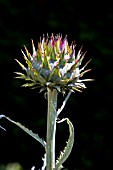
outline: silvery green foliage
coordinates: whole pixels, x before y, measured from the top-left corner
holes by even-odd
[[[72,148],[74,141],[74,128],[72,124],[68,118],[64,118],[66,119],[61,119],[63,120],[56,122],[59,123],[60,123],[66,120],[69,126],[69,130],[70,134],[69,138],[67,142],[67,144],[63,151],[61,152],[59,157],[57,161],[56,162],[55,168],[52,170],[58,170],[62,169],[63,166],[62,165],[68,157],[72,149]],[[42,144],[46,151],[46,142],[42,139],[38,136],[40,135],[34,133],[30,130],[24,126],[22,125],[18,122],[13,121],[13,120],[8,117],[7,117],[4,115],[0,115],[0,119],[4,117],[5,118],[9,121],[21,128],[23,130],[31,136],[36,140]],[[44,154],[44,158],[42,159],[43,161],[43,165],[41,170],[45,170],[46,166],[46,154]],[[34,170],[35,169],[34,165],[31,170]],[[5,130],[4,127],[3,129]]]

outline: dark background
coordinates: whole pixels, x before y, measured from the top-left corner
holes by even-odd
[[[111,114],[112,116],[113,84],[113,26],[113,14],[112,5],[108,1],[104,1],[100,4],[94,1],[89,2],[85,1],[61,0],[54,1],[44,0],[31,1],[23,0],[0,0],[0,114],[4,114],[16,121],[20,122],[27,127],[40,135],[44,140],[46,136],[46,119],[47,101],[44,97],[44,93],[39,93],[39,89],[31,90],[28,88],[21,88],[23,81],[14,79],[15,71],[22,71],[14,59],[18,59],[24,62],[21,52],[25,44],[31,53],[32,52],[31,43],[31,39],[33,39],[36,45],[42,35],[47,33],[61,33],[64,37],[67,33],[69,43],[75,39],[77,45],[76,50],[78,50],[83,44],[83,51],[88,51],[83,63],[88,61],[91,57],[92,61],[87,68],[91,68],[93,70],[85,77],[95,79],[95,82],[86,82],[87,89],[82,93],[77,92],[71,96],[65,108],[59,118],[67,117],[71,120],[75,128],[75,143],[71,155],[64,164],[64,167],[70,170],[105,169],[111,169],[112,164],[111,153],[112,119]],[[43,157],[44,151],[43,147],[20,129],[4,119],[0,120],[0,125],[7,129],[6,132],[0,129],[0,164],[7,164],[10,162],[19,162],[25,170],[29,170],[34,164],[38,170],[42,164],[41,158]],[[64,149],[65,142],[68,138],[68,126],[64,123],[57,126],[56,151],[56,158],[59,154],[59,151]],[[63,98],[60,94],[58,104],[60,105]]]

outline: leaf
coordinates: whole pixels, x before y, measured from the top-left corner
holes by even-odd
[[[35,83],[26,83],[21,86],[22,87],[30,87],[35,86]]]
[[[46,55],[44,55],[43,63],[42,66],[43,64],[42,68],[46,68],[46,69],[50,70],[50,67],[48,59]]]
[[[82,92],[79,88],[81,87],[77,88],[78,87],[72,87],[72,89],[78,91],[78,92]]]
[[[32,43],[33,55],[33,57],[36,53],[36,52],[33,40],[32,41],[31,39]]]
[[[1,126],[0,127],[0,128],[4,130],[5,131],[7,130]]]
[[[71,76],[75,69],[76,69],[78,62],[74,62],[76,63],[71,64],[73,63],[70,63],[71,67],[68,69],[66,71],[64,75],[64,79],[70,79]]]
[[[27,70],[27,75],[28,73],[29,77],[30,75],[33,80],[38,81],[43,84],[47,82],[46,81],[35,69],[29,70],[31,69]]]
[[[92,59],[88,60],[88,61],[82,68],[81,70],[80,68],[80,72],[85,69],[86,66],[90,63]]]
[[[42,63],[42,55],[41,46],[39,42],[38,45],[38,50],[37,48],[36,56],[37,62]]]
[[[35,139],[42,144],[45,149],[46,147],[46,142],[42,139],[40,138],[38,134],[33,133],[32,130],[30,130],[18,122],[13,121],[13,120],[8,117],[7,117],[4,115],[0,115],[0,118],[4,118],[3,117],[10,121],[12,123],[16,125],[22,129],[24,131]]]
[[[71,122],[68,118],[65,118],[60,121],[56,123],[60,123],[66,120],[69,126],[69,131],[70,133],[69,138],[67,142],[67,144],[63,151],[64,152],[61,152],[59,157],[57,161],[56,160],[56,165],[54,169],[52,170],[58,170],[62,169],[62,165],[69,156],[71,152],[74,142],[74,128]]]
[[[79,59],[75,59],[79,61],[78,65],[79,63],[79,67],[80,66],[87,52],[88,51],[84,52],[85,53],[81,54],[78,52],[78,55],[80,55],[80,59],[78,56],[77,58]],[[82,47],[81,46],[81,48],[82,48]],[[81,55],[82,55],[82,56],[81,57]]]
[[[40,74],[43,78],[44,76],[44,78],[47,82],[50,75],[50,70],[45,68],[42,68],[40,72]]]
[[[13,72],[19,76],[13,77],[16,78],[22,79],[29,80],[31,81],[32,79],[24,74],[19,72]]]
[[[28,68],[32,68],[32,64],[30,60],[30,58],[29,60],[23,51],[22,49],[21,51],[22,53],[26,62],[28,66]]]
[[[57,117],[59,115],[64,108],[66,104],[66,103],[70,96],[72,92],[69,91],[68,94],[63,102],[63,103],[60,109],[58,109],[57,113]]]
[[[44,86],[40,89],[39,93],[44,92],[42,91],[46,90],[46,87]]]
[[[92,70],[90,69],[84,71],[80,74],[80,78],[81,77],[86,73]]]
[[[59,93],[60,91],[61,93],[61,89],[60,86],[55,86],[55,87]]]
[[[60,79],[62,80],[58,83],[61,85],[67,85],[67,83],[71,80],[69,79],[64,79],[66,80]]]
[[[48,47],[50,51],[50,60],[55,61],[57,61],[57,57],[55,53],[55,49],[50,47],[48,43]]]
[[[28,68],[32,68],[32,64],[30,60],[26,60],[26,62],[28,66]]]
[[[41,70],[40,72],[40,76],[41,74],[47,81],[49,77],[51,72],[50,69],[51,69],[49,63],[47,56],[46,56],[44,52],[44,57]]]
[[[24,76],[22,77],[26,76],[22,73],[20,72],[13,72],[16,73],[17,75]]]
[[[27,49],[26,46],[24,46],[28,59],[31,59],[31,55]]]
[[[26,67],[20,62],[16,59],[15,59],[22,68],[24,70],[26,70]]]
[[[61,80],[61,76],[60,73],[59,68],[56,66],[50,76],[49,81],[56,82],[56,83],[60,81]]]
[[[67,62],[67,61],[64,57],[64,52],[60,54],[59,57],[60,58],[59,61],[59,68],[63,68]]]

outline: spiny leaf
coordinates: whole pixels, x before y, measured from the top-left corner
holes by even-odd
[[[24,46],[26,53],[28,57],[28,59],[31,59],[31,55],[27,49],[26,46]]]
[[[45,54],[44,58],[42,66],[43,64],[42,68],[43,67],[47,69],[50,70],[49,62],[48,61],[47,56]]]
[[[26,77],[26,75],[20,72],[13,72],[19,76],[14,77],[16,78],[25,79]]]
[[[75,90],[79,92],[83,92],[81,90],[76,87],[72,87],[73,90],[75,91]]]
[[[81,49],[82,51],[83,46],[81,46],[80,51],[79,49],[78,53],[76,57],[76,60],[79,60],[82,54]]]
[[[22,68],[24,70],[26,70],[26,67],[20,62],[16,59],[15,59]]]
[[[28,66],[28,68],[32,68],[32,64],[30,60],[27,59],[26,62]]]
[[[74,140],[74,128],[71,122],[68,118],[64,118],[66,119],[63,119],[57,123],[60,123],[66,120],[69,126],[69,130],[70,134],[69,138],[67,142],[67,144],[63,151],[62,153],[61,151],[61,153],[57,161],[56,160],[56,165],[54,169],[52,170],[58,170],[62,169],[62,165],[69,156],[71,152],[73,146]]]
[[[33,55],[37,54],[36,53],[36,52],[33,40],[32,41],[31,39],[32,43]]]
[[[67,61],[64,57],[64,52],[60,54],[59,57],[60,58],[58,64],[59,62],[59,68],[63,68],[67,62]]]
[[[44,86],[40,89],[39,93],[44,92],[42,91],[46,90],[46,87]]]
[[[55,53],[55,49],[53,48],[51,48],[50,51],[51,51],[50,54],[50,60],[57,61],[57,57]],[[48,45],[49,45],[49,44],[48,43]]]
[[[24,76],[26,75],[20,72],[13,72],[16,73],[18,75],[25,77]]]
[[[88,61],[82,68],[81,70],[80,68],[80,72],[85,69],[85,67],[89,64],[92,59],[88,60]]]
[[[68,69],[64,75],[64,78],[67,79],[68,79],[72,76],[71,75],[76,68],[79,61],[78,61],[74,63],[69,70]]]
[[[81,77],[86,73],[92,70],[90,69],[84,71],[80,74],[80,78]]]
[[[73,84],[78,81],[78,78],[81,77],[86,73],[90,71],[91,71],[91,69],[87,69],[89,70],[86,70],[82,72],[78,75],[76,77],[76,73],[75,75],[71,80],[70,78],[70,83]],[[87,80],[88,82],[88,79]],[[90,79],[89,78],[89,80],[90,80]],[[81,79],[81,81],[82,81],[82,80]],[[79,82],[80,82],[80,81],[79,80]]]
[[[38,48],[36,54],[36,58],[37,62],[42,63],[42,54],[41,50],[40,43],[38,43]]]
[[[18,72],[13,72],[15,73],[19,76],[17,76],[13,78],[25,79],[27,81],[33,81],[34,83],[34,80],[33,80],[28,76],[22,73]]]
[[[50,71],[51,73],[50,68],[50,67],[48,59],[46,55],[45,55],[43,60],[42,67],[40,73],[41,76],[42,74],[42,78],[43,76],[46,80],[47,81],[50,75]]]
[[[21,86],[22,87],[31,87],[35,85],[34,83],[26,83]]]
[[[27,57],[23,51],[22,49],[21,51],[26,62],[28,66],[28,67],[32,68],[32,64],[30,60],[30,57]],[[26,47],[24,48],[27,50]],[[27,53],[28,53],[29,52],[27,52]]]
[[[50,76],[49,81],[58,82],[60,81],[61,77],[60,72],[58,67],[56,66],[53,71],[51,75]]]
[[[28,59],[26,55],[25,54],[21,48],[21,51],[25,60],[27,60]]]
[[[29,68],[27,71],[28,76],[31,76],[32,79],[39,82],[43,84],[44,83],[47,81],[34,69],[30,70]]]
[[[94,81],[94,79],[85,79],[81,80],[81,82],[88,81]],[[79,81],[80,83],[80,80]]]
[[[85,55],[86,55],[87,51],[86,52],[85,51],[79,60],[79,66],[80,66],[83,60]]]
[[[22,129],[24,131],[31,136],[36,140],[42,144],[45,149],[46,147],[46,142],[42,139],[40,138],[38,134],[33,133],[32,130],[30,130],[18,122],[13,121],[13,120],[8,117],[7,117],[4,115],[0,115],[0,118],[4,117],[5,118],[12,123],[16,125]]]

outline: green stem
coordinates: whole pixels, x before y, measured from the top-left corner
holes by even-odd
[[[55,166],[55,138],[56,130],[56,126],[57,110],[56,112],[57,106],[57,91],[56,89],[52,89],[52,91],[49,87],[47,90],[48,102],[48,106],[47,121],[47,139],[46,143],[47,141],[46,146],[46,170],[53,170],[53,169]]]

